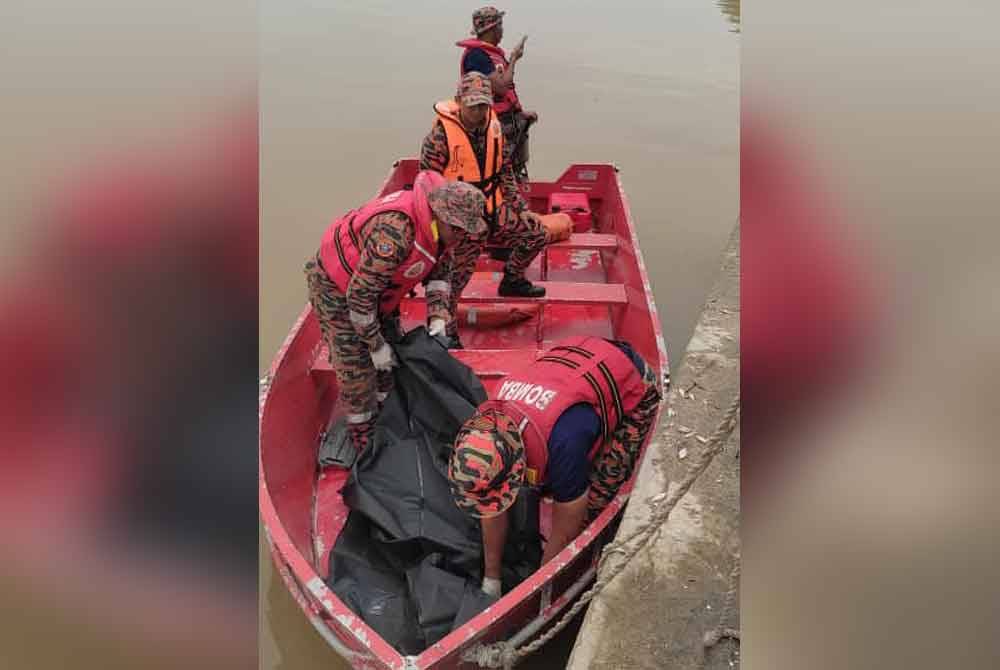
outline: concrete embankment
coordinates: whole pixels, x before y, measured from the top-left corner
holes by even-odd
[[[702,639],[719,625],[739,543],[739,426],[728,437],[724,448],[676,506],[661,531],[590,604],[568,665],[568,670],[651,669],[728,669],[739,666],[739,644],[725,639],[706,651]],[[646,455],[618,535],[622,537],[649,520],[652,498],[676,486],[706,447],[705,440],[714,431],[739,390],[739,230],[737,226],[728,243],[720,274],[707,300],[668,395],[668,406]],[[738,629],[738,595],[735,607],[722,625]]]

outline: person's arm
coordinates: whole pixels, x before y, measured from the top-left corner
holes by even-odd
[[[515,63],[517,62],[512,59],[509,64],[502,74],[496,70],[489,76],[491,83],[493,93],[496,99],[505,95],[513,83],[515,71]]]
[[[497,584],[501,578],[502,560],[509,524],[508,512],[504,511],[497,516],[481,519],[484,561],[484,590],[499,597],[499,588],[494,592],[485,588],[490,580]]]
[[[554,500],[552,511],[552,525],[543,555],[543,564],[552,558],[577,536],[582,529],[587,517],[591,467],[588,458],[590,448],[601,434],[601,421],[596,411],[588,404],[580,403],[565,410],[553,427],[548,443],[549,457],[546,477],[548,486]]]
[[[429,325],[431,319],[440,318],[449,322],[457,316],[451,313],[451,293],[455,283],[455,277],[472,274],[483,244],[483,239],[464,235],[462,241],[443,253],[427,278],[427,317]]]
[[[511,52],[508,62],[508,66],[502,74],[496,71],[489,75],[492,84],[494,96],[499,97],[505,95],[508,90],[512,85],[514,80],[516,63],[523,57],[524,50],[524,46],[527,36],[524,36]]]
[[[431,170],[443,174],[450,159],[447,136],[444,126],[440,119],[436,119],[431,131],[423,140],[420,153],[419,170]]]
[[[587,517],[588,496],[586,492],[577,499],[567,502],[554,502],[552,510],[552,527],[544,551],[542,559],[542,566],[550,560],[571,542],[582,530]]]
[[[346,295],[350,320],[359,337],[373,353],[381,348],[385,341],[380,328],[379,315],[381,294],[390,286],[395,271],[405,261],[415,240],[409,218],[399,212],[386,212],[376,216],[367,235],[356,270],[348,284]]]
[[[426,292],[426,308],[428,325],[434,319],[443,319],[446,323],[450,317],[451,282],[455,263],[454,250],[449,249],[443,253],[427,277]]]

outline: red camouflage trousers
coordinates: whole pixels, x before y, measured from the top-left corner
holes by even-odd
[[[323,339],[329,350],[329,361],[335,371],[339,389],[339,397],[346,407],[348,427],[355,445],[359,450],[365,448],[370,442],[379,405],[391,390],[393,381],[391,372],[377,371],[372,362],[368,346],[361,339],[349,319],[349,311],[346,297],[329,278],[317,256],[306,263],[304,270],[309,291],[309,299],[320,327]]]
[[[504,272],[516,278],[523,277],[527,269],[548,241],[545,227],[536,221],[524,216],[517,216],[504,204],[498,215],[500,223],[496,229],[490,232],[483,244],[511,248],[511,255],[505,265]],[[457,335],[457,308],[460,297],[474,273],[477,260],[483,248],[470,245],[469,254],[454,258],[451,282],[451,295],[450,312],[452,318],[447,328],[447,334],[453,337]]]

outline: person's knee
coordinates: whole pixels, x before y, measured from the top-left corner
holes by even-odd
[[[531,248],[537,250],[541,250],[545,246],[547,238],[544,228],[541,228],[534,232],[531,237]]]
[[[372,412],[375,408],[377,400],[377,393],[375,375],[362,375],[358,376],[347,374],[340,390],[340,396],[351,412],[359,415]]]
[[[520,237],[524,245],[534,249],[539,249],[545,246],[547,235],[545,227],[543,225],[533,222],[529,222]]]

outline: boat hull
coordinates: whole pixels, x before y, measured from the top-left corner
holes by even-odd
[[[281,347],[260,389],[260,514],[277,573],[314,627],[352,667],[407,670],[470,668],[477,666],[465,657],[478,645],[504,639],[520,645],[531,640],[574,601],[593,579],[599,550],[611,539],[632,485],[630,480],[604,512],[560,554],[485,611],[416,656],[403,657],[343,604],[324,583],[329,553],[349,513],[339,494],[348,474],[341,470],[317,470],[316,457],[319,436],[336,414],[337,384],[314,316],[307,305]],[[586,194],[594,222],[592,231],[578,233],[550,247],[529,269],[529,277],[548,286],[548,296],[539,300],[499,299],[490,276],[499,266],[484,256],[462,300],[470,306],[522,311],[527,317],[499,327],[461,322],[464,349],[454,354],[478,374],[489,392],[505,374],[553,342],[572,335],[586,334],[627,340],[667,381],[668,363],[650,287],[628,205],[614,166],[598,164],[571,165],[556,182],[533,182],[524,190],[533,212],[548,213],[550,201],[563,201],[565,194]],[[417,172],[416,160],[398,161],[379,194],[407,187]],[[402,303],[403,327],[411,328],[424,322],[424,305],[419,296]],[[549,517],[547,503],[541,513],[544,533]]]

